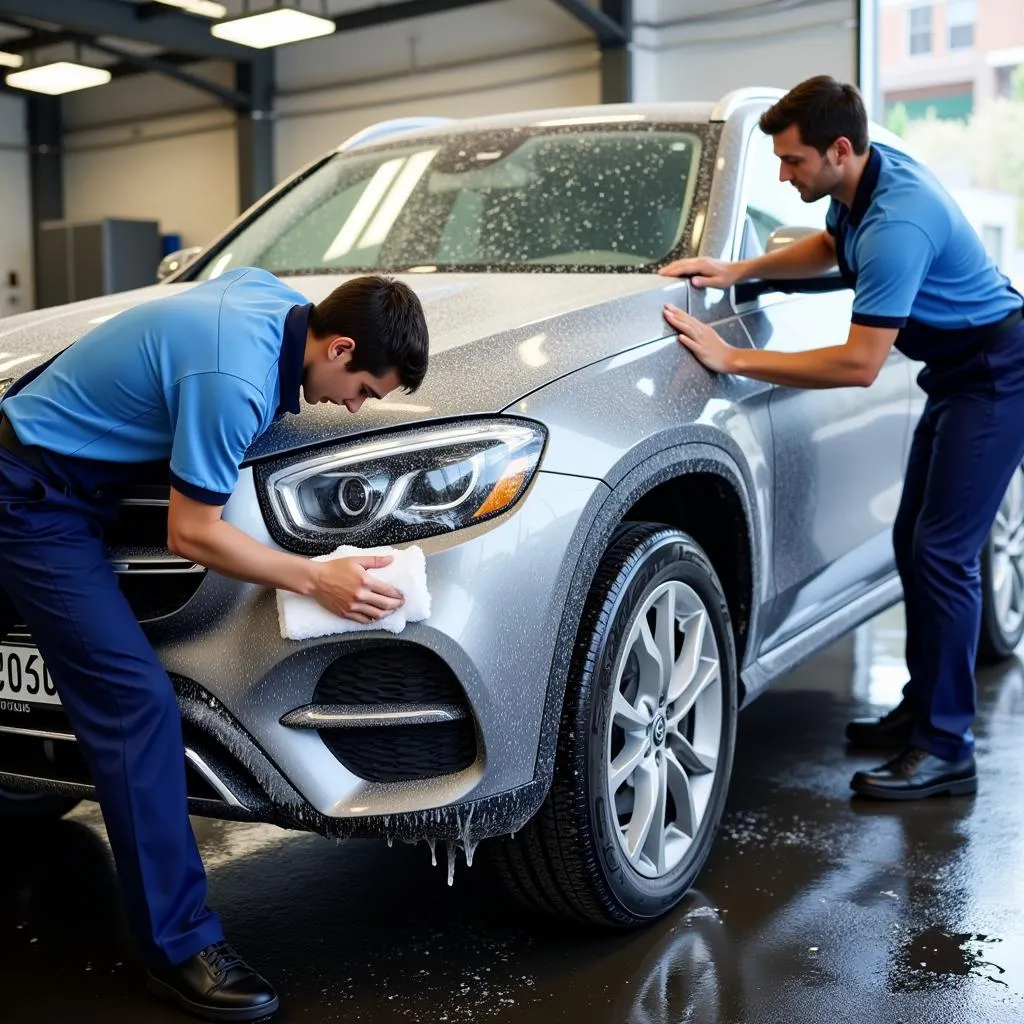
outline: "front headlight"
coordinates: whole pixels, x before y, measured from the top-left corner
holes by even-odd
[[[343,543],[362,547],[401,543],[474,525],[509,510],[525,492],[539,464],[546,438],[541,426],[517,420],[471,422],[405,431],[336,447],[281,464],[279,460],[257,467],[257,478],[271,533],[283,546],[305,553],[326,553]]]

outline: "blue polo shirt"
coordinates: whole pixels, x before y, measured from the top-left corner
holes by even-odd
[[[839,269],[855,292],[852,317],[853,324],[901,329],[896,346],[911,358],[926,361],[949,358],[968,345],[978,328],[1000,322],[1022,306],[1022,298],[992,262],[977,235],[953,199],[927,169],[902,152],[875,142],[851,206],[832,200],[827,217],[827,230],[835,237]]]
[[[88,486],[127,479],[133,465],[169,463],[170,483],[187,496],[209,504],[225,504],[237,483],[239,468],[250,445],[280,414],[299,411],[301,380],[311,302],[265,270],[241,267],[176,295],[144,303],[103,322],[39,370],[16,383],[3,399],[2,409],[23,444],[36,446],[59,457],[48,461],[61,479]]]

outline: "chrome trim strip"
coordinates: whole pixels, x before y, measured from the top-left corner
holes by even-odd
[[[227,805],[245,810],[248,810],[196,752],[186,746],[185,751],[186,758],[203,778],[217,793]],[[41,730],[21,729],[14,727],[0,726],[0,732],[31,736],[37,738],[77,742],[75,736]],[[62,780],[47,779],[18,773],[5,773],[12,776],[42,783],[52,783],[56,781],[63,785],[76,785],[85,790],[92,791],[93,787],[82,784],[66,782]]]
[[[289,712],[280,719],[281,724],[289,727],[310,729],[331,728],[361,728],[406,725],[435,724],[468,718],[465,708],[452,704],[425,704],[333,705],[308,705]]]
[[[167,558],[159,559],[146,559],[117,560],[110,563],[116,573],[121,574],[180,575],[202,573],[206,572],[206,568],[198,563],[190,562],[184,559],[178,560]]]
[[[196,752],[186,746],[185,755],[187,759],[204,779],[221,797],[224,802],[230,806],[247,809]]]
[[[0,725],[0,733],[6,733],[33,737],[45,739],[58,740],[70,742],[76,742],[76,737],[70,733],[63,733],[51,731]],[[56,707],[59,705],[52,705]]]

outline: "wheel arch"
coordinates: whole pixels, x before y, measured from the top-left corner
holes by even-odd
[[[545,795],[550,786],[567,679],[583,609],[603,554],[616,530],[626,521],[660,521],[691,534],[706,551],[723,586],[734,626],[739,623],[744,643],[736,642],[737,666],[742,667],[751,637],[755,597],[761,590],[762,562],[756,546],[751,497],[753,483],[728,451],[707,443],[689,443],[661,451],[626,471],[614,483],[587,523],[580,523],[585,535],[570,576],[564,612],[558,631],[548,681],[534,778]],[[722,520],[715,509],[729,516],[730,529],[725,537],[715,537]],[[723,560],[735,557],[735,565]],[[721,564],[715,564],[716,551]]]

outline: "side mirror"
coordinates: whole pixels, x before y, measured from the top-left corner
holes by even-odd
[[[760,296],[767,293],[778,292],[789,294],[798,293],[820,293],[846,290],[849,286],[843,279],[839,273],[834,271],[805,279],[786,279],[778,280],[758,279],[742,282],[735,286],[735,296],[737,303],[744,304],[755,301]],[[779,227],[771,232],[765,245],[765,254],[778,251],[802,239],[819,233],[820,229],[809,227]]]
[[[162,281],[182,269],[193,261],[202,252],[203,246],[192,246],[170,253],[162,259],[158,266],[156,276],[158,281]]]
[[[819,233],[821,229],[809,227],[780,227],[773,230],[768,237],[764,253],[769,254],[792,244],[802,239]]]

